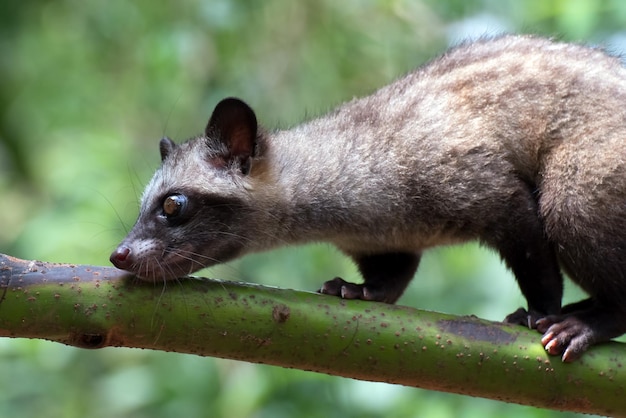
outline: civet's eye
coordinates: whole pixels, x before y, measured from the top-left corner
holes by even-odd
[[[171,195],[165,198],[163,205],[163,210],[164,214],[168,217],[173,217],[179,215],[187,203],[187,197],[183,195],[177,195]]]

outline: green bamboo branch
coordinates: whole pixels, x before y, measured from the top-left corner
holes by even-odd
[[[460,317],[371,302],[349,301],[319,294],[207,279],[187,279],[174,282],[146,284],[112,267],[58,264],[21,260],[0,254],[0,336],[44,339],[84,348],[115,346],[136,347],[234,359],[313,371],[371,381],[380,381],[555,409],[626,417],[626,371],[622,359],[626,359],[626,344],[612,343],[592,348],[579,362],[564,365],[558,357],[547,356],[539,341],[539,334],[523,327],[491,322],[472,317]]]

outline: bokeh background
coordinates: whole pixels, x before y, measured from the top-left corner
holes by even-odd
[[[460,40],[503,32],[536,33],[571,41],[600,44],[617,53],[626,50],[626,2],[579,0],[451,0],[356,0],[246,1],[206,0],[155,1],[37,0],[24,1],[0,0],[0,252],[23,258],[89,264],[108,264],[108,255],[135,220],[141,190],[159,162],[157,141],[165,134],[179,141],[201,132],[216,102],[226,96],[240,96],[256,109],[259,120],[269,128],[289,126],[323,113],[344,100],[368,93],[425,62]],[[0,339],[0,417],[294,417],[566,417],[574,415],[474,398],[231,361],[134,349],[81,350],[41,341]],[[415,280],[399,303],[421,308],[498,320],[524,303],[513,278],[493,253],[472,244],[428,252]],[[259,254],[202,272],[207,276],[311,290],[336,274],[355,281],[359,276],[349,261],[328,245],[320,244]],[[577,300],[581,293],[568,284],[566,300]]]

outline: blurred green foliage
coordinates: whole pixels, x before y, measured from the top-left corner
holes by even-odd
[[[224,96],[240,96],[253,106],[266,127],[288,126],[322,113],[346,99],[371,92],[465,38],[505,31],[538,33],[570,40],[605,44],[617,51],[625,49],[626,3],[619,0],[473,0],[366,0],[238,1],[216,0],[182,0],[177,2],[72,0],[0,1],[0,193],[4,199],[0,216],[0,251],[23,258],[90,264],[107,264],[109,254],[135,219],[140,192],[159,162],[157,140],[165,134],[180,141],[201,131],[216,102]],[[161,417],[176,416],[237,417],[402,417],[573,416],[498,402],[257,365],[176,354],[124,349],[85,351],[40,341],[1,339],[0,344],[0,416],[95,417]],[[400,303],[427,309],[499,319],[524,302],[513,279],[494,254],[473,245],[428,252],[415,281]],[[254,255],[204,273],[216,277],[312,290],[334,275],[356,280],[359,276],[350,262],[327,245],[321,244]],[[569,300],[580,296],[576,289],[568,289]]]

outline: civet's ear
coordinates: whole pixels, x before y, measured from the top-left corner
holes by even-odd
[[[177,146],[171,139],[167,137],[163,137],[160,141],[159,146],[161,158],[163,162],[166,158]]]
[[[228,150],[228,154],[225,158],[227,164],[233,162],[238,162],[244,173],[249,165],[248,161],[253,155],[255,150],[258,126],[256,117],[254,111],[244,102],[236,98],[226,98],[217,104],[209,121],[204,132],[208,138],[220,140]]]

